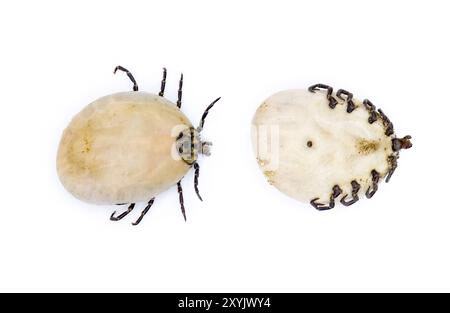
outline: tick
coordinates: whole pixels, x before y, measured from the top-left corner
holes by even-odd
[[[138,225],[154,203],[156,196],[172,186],[177,185],[181,210],[185,221],[186,217],[181,180],[192,167],[195,171],[194,186],[197,196],[202,200],[198,187],[200,168],[198,162],[199,154],[209,156],[211,143],[202,140],[201,135],[208,112],[220,98],[216,99],[207,107],[202,116],[198,127],[194,127],[184,113],[180,110],[182,103],[183,73],[179,81],[178,98],[175,104],[164,97],[167,73],[164,68],[159,94],[140,91],[133,75],[125,67],[117,66],[113,72],[123,71],[133,83],[133,91],[114,93],[95,100],[74,117],[63,133],[57,155],[57,172],[64,187],[77,198],[88,203],[108,205],[121,205],[128,204],[128,209],[117,216],[115,211],[109,218],[113,221],[119,221],[133,211],[137,202],[146,201],[147,205],[133,225]]]
[[[377,109],[369,100],[360,101],[354,98],[352,93],[342,89],[334,92],[332,87],[322,84],[316,84],[306,89],[299,89],[282,91],[271,96],[257,109],[253,119],[252,138],[257,160],[269,183],[292,198],[309,203],[318,210],[327,210],[333,208],[337,201],[346,206],[354,204],[363,196],[370,198],[377,192],[379,184],[383,179],[388,182],[396,169],[401,149],[411,148],[410,136],[397,137],[392,123],[382,110]]]

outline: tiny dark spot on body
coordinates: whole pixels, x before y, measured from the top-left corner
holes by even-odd
[[[310,149],[313,145],[312,140],[311,142],[310,139],[307,143],[307,145]]]

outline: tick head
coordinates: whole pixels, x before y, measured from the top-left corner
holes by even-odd
[[[402,149],[408,149],[412,147],[412,144],[410,140],[412,138],[409,135],[402,138],[393,138],[392,141],[392,150],[396,152]]]
[[[179,155],[183,161],[190,165],[194,164],[197,160],[199,154],[210,156],[212,143],[211,142],[203,141],[201,139],[200,133],[196,128],[191,127],[185,129],[181,131],[176,139],[176,148]]]
[[[196,128],[198,129],[193,129],[193,146],[194,151],[197,155],[201,154],[205,156],[210,156],[211,154],[211,150],[212,142],[207,141],[203,141],[201,138],[201,128]]]
[[[211,154],[211,150],[212,142],[204,141],[202,142],[201,143],[201,154],[205,155],[206,156],[210,156]]]

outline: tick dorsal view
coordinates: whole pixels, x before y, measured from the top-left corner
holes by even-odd
[[[160,92],[156,94],[138,91],[138,86],[132,74],[125,68],[119,66],[114,70],[125,72],[133,84],[133,91],[117,93],[105,96],[91,103],[74,117],[62,135],[57,156],[57,169],[60,180],[66,189],[80,200],[95,204],[120,205],[128,204],[128,209],[119,215],[114,212],[110,219],[114,221],[121,220],[134,209],[135,203],[145,201],[147,205],[133,226],[139,224],[154,203],[156,195],[177,184],[182,214],[186,221],[181,180],[192,167],[195,169],[194,181],[195,192],[202,201],[198,189],[199,166],[198,161],[199,154],[209,156],[211,143],[202,140],[200,135],[209,111],[220,98],[218,98],[207,107],[200,120],[200,125],[196,129],[181,110],[183,74],[179,80],[178,98],[176,104],[164,98],[167,72],[164,68]]]
[[[252,140],[257,160],[268,182],[287,195],[303,202],[308,202],[319,211],[333,208],[338,201],[343,205],[348,206],[358,201],[364,194],[369,199],[377,192],[379,183],[384,179],[387,183],[396,169],[400,150],[411,148],[410,136],[399,138],[395,135],[393,125],[383,111],[377,110],[369,100],[359,101],[348,91],[341,89],[336,92],[329,86],[317,83],[306,90],[288,90],[277,93],[268,98],[256,111],[252,124]]]

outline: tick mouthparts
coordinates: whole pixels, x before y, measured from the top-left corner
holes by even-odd
[[[392,139],[392,147],[394,151],[398,151],[402,149],[408,149],[412,147],[412,144],[410,140],[411,138],[412,137],[408,135],[402,138],[396,138]]]
[[[202,142],[201,147],[201,153],[206,156],[210,156],[211,154],[211,150],[212,142]]]

